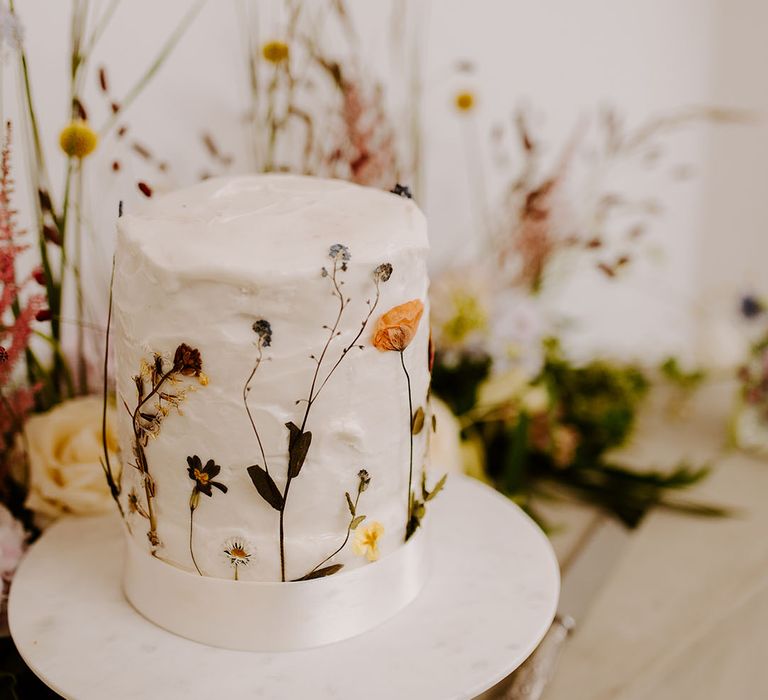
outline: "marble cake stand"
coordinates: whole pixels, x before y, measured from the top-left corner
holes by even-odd
[[[122,539],[119,523],[113,517],[68,519],[58,522],[32,547],[15,575],[9,602],[10,628],[18,650],[31,669],[57,693],[75,700],[127,699],[266,698],[273,700],[311,698],[318,700],[417,698],[428,700],[471,698],[489,688],[520,665],[536,647],[553,620],[559,592],[558,564],[546,537],[520,509],[484,484],[454,475],[441,496],[430,507],[432,570],[421,596],[401,613],[379,627],[356,638],[314,649],[280,653],[238,652],[204,646],[173,635],[147,621],[126,602],[120,588]],[[237,619],[222,622],[236,625]]]

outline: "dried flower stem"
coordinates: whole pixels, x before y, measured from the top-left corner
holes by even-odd
[[[75,280],[77,331],[77,383],[79,392],[84,395],[88,393],[87,366],[85,355],[85,303],[82,285],[82,238],[83,172],[81,161],[76,167],[75,206],[76,205],[74,238],[75,258],[73,271]]]
[[[193,489],[190,501],[190,519],[189,542],[189,549],[192,561],[199,575],[204,576],[196,561],[193,548],[193,518],[199,498],[199,493],[197,489]]]
[[[141,408],[153,397],[158,393],[162,385],[179,369],[175,365],[161,377],[144,399],[140,400],[132,414],[132,422],[134,434],[134,450],[139,471],[142,475],[143,486],[147,503],[147,513],[149,521],[148,539],[154,550],[160,543],[157,533],[157,520],[153,505],[153,501],[155,493],[154,482],[149,472],[148,463],[142,441],[141,429],[138,421]]]
[[[357,508],[361,494],[365,487],[363,480],[361,479],[359,483],[357,492],[352,510],[353,513],[347,528],[345,536],[340,546],[318,564],[310,570],[304,578],[306,578],[319,569],[325,564],[342,551],[348,542],[356,519]]]
[[[339,308],[334,325],[330,328],[328,338],[319,357],[316,361],[316,365],[307,400],[304,414],[300,428],[301,432],[304,432],[312,406],[317,397],[315,389],[320,369],[326,354],[333,340],[338,334],[338,328],[346,305],[346,301],[340,287],[340,283],[337,277],[339,266],[338,261],[334,261],[333,271],[331,277],[335,296],[339,298]],[[283,493],[283,507],[280,511],[279,524],[279,531],[281,566],[281,579],[285,581],[284,515],[287,503],[287,499],[292,479],[290,472],[287,477]]]
[[[207,0],[197,0],[182,18],[180,22],[161,48],[153,61],[144,73],[136,82],[123,99],[119,101],[120,110],[111,114],[99,132],[101,136],[106,135],[115,125],[119,117],[137,98],[159,70],[201,10]]]
[[[246,381],[243,390],[243,400],[248,417],[257,440],[264,464],[265,471],[269,474],[269,470],[266,456],[262,441],[259,434],[258,430],[248,404],[247,398],[250,391],[250,384],[254,377],[261,363],[263,355],[263,339],[259,336],[258,345],[258,356],[254,368]]]
[[[404,349],[399,352],[404,374],[406,378],[409,410],[408,415],[409,456],[408,502],[407,505],[407,522],[410,521],[412,514],[412,488],[413,466],[413,415],[412,394],[410,374],[407,369],[404,358]]]
[[[107,323],[105,338],[105,347],[103,369],[102,408],[102,439],[103,459],[102,464],[111,494],[116,503],[122,519],[130,531],[130,526],[126,518],[122,504],[120,500],[122,471],[116,481],[112,468],[107,441],[107,414],[108,392],[108,374],[110,338],[113,304],[113,291],[115,264],[115,260],[113,255],[109,292]]]
[[[376,290],[376,294],[373,304],[368,300],[369,311],[366,317],[363,321],[357,334],[351,342],[343,349],[341,354],[324,379],[318,389],[314,399],[316,399],[332,375],[341,363],[346,355],[359,341],[366,328],[369,321],[375,311],[380,299],[380,283],[377,278],[375,281]]]

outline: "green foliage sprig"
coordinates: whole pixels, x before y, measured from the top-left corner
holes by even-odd
[[[460,409],[464,437],[480,446],[485,459],[487,477],[500,490],[516,500],[541,522],[533,504],[536,496],[551,496],[554,487],[563,488],[579,499],[601,507],[630,527],[635,527],[652,507],[663,507],[696,515],[723,516],[728,510],[716,506],[687,501],[678,497],[677,493],[699,482],[709,474],[709,466],[695,467],[682,463],[670,472],[631,469],[616,463],[608,452],[624,445],[633,432],[638,412],[650,386],[649,378],[639,366],[598,360],[577,367],[565,357],[557,339],[544,340],[544,363],[539,375],[530,382],[530,386],[546,388],[550,404],[542,411],[530,411],[519,396],[511,396],[505,405],[480,413],[474,411],[482,384],[490,374],[490,358],[465,357],[451,367],[441,367],[438,359],[432,389],[455,410]],[[686,383],[701,381],[697,376]]]

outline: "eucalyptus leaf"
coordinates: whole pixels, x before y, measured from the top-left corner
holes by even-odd
[[[288,449],[289,455],[289,467],[288,471],[290,479],[298,476],[305,461],[312,439],[312,433],[308,431],[303,431],[291,421],[285,424],[289,431],[289,445]]]
[[[406,528],[405,541],[407,542],[420,526],[421,525],[421,521],[417,514],[413,513],[409,519]]]
[[[255,487],[264,500],[277,511],[282,511],[283,507],[283,498],[281,493],[271,476],[259,465],[254,465],[247,468],[247,471]]]
[[[354,530],[366,519],[366,515],[362,515],[355,517],[352,521],[350,525],[350,530]]]
[[[438,481],[435,485],[431,492],[426,496],[425,500],[428,501],[432,500],[444,487],[447,479],[448,474],[444,474]]]
[[[423,407],[418,407],[414,413],[412,419],[412,434],[415,435],[419,434],[422,430],[424,426],[425,417],[425,413]]]
[[[344,564],[335,564],[333,565],[329,565],[313,571],[300,578],[294,580],[296,581],[306,581],[326,577],[335,574],[343,568]]]

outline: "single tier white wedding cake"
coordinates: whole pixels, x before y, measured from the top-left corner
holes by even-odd
[[[408,545],[441,483],[431,484],[423,473],[432,421],[428,410],[429,344],[426,222],[404,187],[389,193],[337,181],[288,175],[261,175],[212,180],[154,199],[119,220],[112,323],[116,360],[122,473],[115,486],[134,555],[187,573],[185,586],[204,579],[228,580],[236,591],[253,582],[341,580],[360,567],[374,568]],[[130,575],[151,577],[155,568]]]

